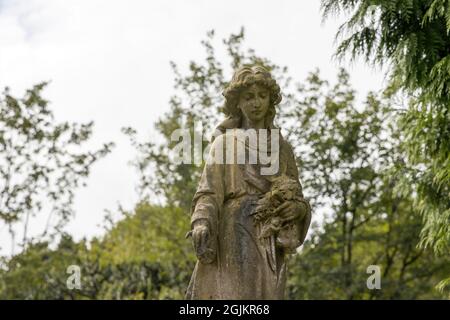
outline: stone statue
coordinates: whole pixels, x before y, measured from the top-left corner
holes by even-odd
[[[218,126],[212,142],[208,160],[205,166],[192,203],[190,236],[198,259],[186,295],[186,299],[283,299],[286,280],[286,256],[292,254],[303,243],[311,221],[311,212],[309,204],[303,197],[296,164],[292,148],[273,124],[277,106],[281,100],[280,88],[269,72],[261,66],[240,67],[235,73],[230,83],[223,93],[225,100],[224,110],[227,118]],[[252,162],[238,153],[243,150],[247,153],[255,152],[258,159]],[[270,156],[271,162],[263,161],[264,157]],[[276,169],[263,174],[263,169]],[[256,134],[256,140],[251,138],[251,132]]]

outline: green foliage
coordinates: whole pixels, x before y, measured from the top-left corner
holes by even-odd
[[[335,54],[342,58],[348,52],[353,59],[361,56],[374,65],[390,63],[389,73],[391,80],[386,93],[391,94],[402,91],[409,95],[410,106],[399,121],[401,134],[402,148],[405,153],[405,164],[398,168],[400,177],[398,188],[403,193],[416,194],[414,209],[422,213],[424,222],[421,246],[432,247],[437,254],[448,255],[450,247],[450,115],[450,1],[446,0],[364,0],[360,1],[346,0],[322,0],[323,18],[342,13],[350,14],[349,18],[340,28],[337,37],[342,39]]]
[[[2,267],[0,270],[0,299],[73,299],[78,296],[75,291],[68,290],[66,284],[67,275],[66,270],[69,265],[81,265],[83,258],[87,253],[86,243],[83,241],[76,244],[69,236],[63,235],[58,246],[55,250],[50,250],[48,242],[30,243],[25,250],[9,259],[5,258],[2,259]]]
[[[393,187],[398,177],[392,174],[394,166],[403,166],[403,161],[399,148],[399,140],[395,126],[398,116],[389,109],[389,103],[370,92],[363,106],[356,105],[354,92],[349,83],[349,75],[341,69],[337,84],[332,86],[320,77],[318,72],[311,73],[303,85],[299,87],[298,106],[289,111],[290,118],[302,125],[289,126],[289,132],[297,151],[305,192],[314,204],[315,211],[326,210],[330,212],[321,224],[313,229],[311,239],[306,243],[301,252],[290,261],[289,296],[294,299],[397,299],[440,298],[441,294],[433,289],[439,278],[450,272],[448,258],[438,259],[416,247],[419,242],[421,219],[414,211],[411,198],[395,192]],[[368,265],[378,265],[382,272],[382,290],[369,290],[366,286]]]
[[[111,228],[103,239],[95,239],[88,244],[85,240],[77,243],[64,234],[56,248],[52,250],[47,242],[31,243],[26,250],[9,259],[4,258],[0,270],[0,299],[179,299],[183,298],[193,265],[194,259],[190,242],[185,239],[184,234],[188,228],[189,220],[187,215],[178,208],[163,208],[141,203],[133,213],[124,213],[125,217]],[[66,283],[68,277],[67,268],[71,265],[79,265],[81,272],[81,289],[68,290]]]
[[[435,289],[436,284],[450,272],[448,256],[437,258],[431,252],[416,248],[420,234],[421,220],[416,216],[410,215],[412,208],[412,203],[393,198],[380,201],[380,212],[369,221],[356,229],[352,233],[351,263],[342,265],[342,247],[349,244],[348,240],[341,244],[343,222],[336,219],[319,228],[314,229],[314,237],[305,244],[301,253],[291,259],[289,263],[290,271],[288,286],[288,294],[290,299],[443,299],[448,297],[448,289],[442,288],[442,292]],[[369,290],[366,286],[366,282],[369,275],[366,268],[371,265],[380,266],[381,276],[381,290]],[[382,209],[387,211],[383,217]]]
[[[120,221],[107,233],[102,242],[100,262],[102,266],[115,265],[150,265],[154,268],[152,280],[152,288],[141,297],[145,299],[182,298],[183,296],[193,268],[195,259],[190,242],[184,238],[189,227],[189,216],[181,208],[173,207],[158,207],[143,203],[137,206],[134,213],[125,213],[125,219]],[[127,283],[132,282],[125,273],[121,280]]]
[[[103,256],[105,263],[121,263],[126,261],[130,262],[153,261],[159,263],[164,266],[165,263],[171,263],[178,260],[178,263],[181,268],[185,267],[186,261],[193,258],[193,254],[189,243],[185,238],[186,230],[189,230],[189,216],[179,208],[175,207],[164,207],[152,206],[144,203],[137,206],[134,213],[124,213],[125,218],[119,221],[112,229],[108,231],[103,241],[106,251]]]
[[[81,184],[88,175],[91,165],[110,152],[112,144],[105,144],[101,149],[85,152],[80,149],[92,134],[93,123],[81,124],[55,123],[52,112],[48,106],[48,102],[42,96],[42,91],[47,83],[41,83],[28,90],[22,100],[11,96],[7,88],[0,97],[0,221],[8,226],[10,233],[14,236],[16,232],[15,225],[23,223],[23,246],[28,241],[27,234],[27,229],[30,217],[38,214],[42,215],[48,211],[48,223],[42,236],[56,234],[73,213],[71,205],[74,197],[74,190]]]
[[[394,81],[400,88],[413,91],[420,89],[435,98],[448,98],[450,92],[449,81],[450,75],[448,71],[449,66],[450,28],[450,2],[446,0],[364,0],[360,1],[348,0],[322,0],[322,9],[324,19],[341,13],[350,15],[349,19],[340,27],[336,37],[341,40],[336,52],[337,58],[342,58],[349,52],[352,59],[362,55],[368,63],[377,64],[391,63],[392,68],[391,75]]]

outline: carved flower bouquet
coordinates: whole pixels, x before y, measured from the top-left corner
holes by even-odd
[[[277,247],[282,248],[288,253],[295,253],[295,251],[300,244],[298,225],[295,221],[284,221],[277,210],[282,204],[289,201],[296,202],[302,202],[301,192],[299,183],[295,180],[285,175],[281,175],[272,180],[271,190],[258,200],[254,215],[254,219],[260,230],[259,236],[261,239],[274,237],[275,241]]]

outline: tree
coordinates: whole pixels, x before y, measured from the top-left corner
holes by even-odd
[[[47,214],[47,223],[41,236],[53,236],[58,233],[73,213],[72,204],[74,196],[74,190],[81,184],[88,175],[92,165],[108,153],[113,145],[112,143],[105,144],[102,148],[92,151],[82,151],[81,148],[90,137],[92,133],[93,123],[81,124],[55,123],[48,101],[42,97],[42,91],[48,83],[40,83],[27,91],[24,97],[20,99],[13,97],[6,87],[0,98],[0,221],[7,225],[13,241],[13,253],[17,225],[22,224],[23,228],[21,244],[25,246],[30,240],[28,236],[28,226],[31,216]]]
[[[88,251],[86,240],[75,243],[70,236],[63,234],[60,239],[58,246],[54,249],[49,249],[49,241],[43,241],[31,243],[21,252],[10,258],[0,257],[0,299],[70,299],[81,298],[77,290],[69,290],[66,283],[68,277],[67,268],[71,265],[83,266],[83,258]],[[82,273],[86,270],[82,268]]]
[[[438,259],[416,247],[419,241],[420,225],[420,216],[414,213],[411,198],[403,196],[394,190],[396,176],[392,174],[392,168],[402,164],[403,160],[398,147],[399,141],[395,127],[398,116],[390,110],[389,103],[370,92],[362,106],[356,104],[354,91],[350,86],[348,74],[342,69],[338,75],[338,83],[332,86],[320,77],[319,72],[313,72],[299,88],[298,101],[288,112],[288,120],[299,124],[288,126],[297,154],[306,194],[310,197],[316,212],[321,210],[329,212],[321,224],[316,226],[300,254],[292,258],[289,291],[290,298],[303,299],[398,299],[437,298],[441,297],[433,288],[440,276],[450,271],[448,258]],[[369,291],[366,285],[366,268],[371,265],[380,266],[382,273],[382,290]]]
[[[397,186],[406,193],[417,193],[414,206],[423,216],[422,240],[420,244],[424,247],[432,247],[437,254],[448,255],[450,240],[450,112],[450,0],[413,0],[403,1],[377,0],[321,0],[324,20],[334,14],[350,14],[348,19],[340,28],[336,38],[341,40],[337,49],[337,57],[342,58],[349,52],[352,59],[362,56],[366,61],[374,65],[389,64],[390,83],[386,91],[387,95],[402,92],[408,95],[409,105],[400,120],[402,148],[406,153],[405,164],[399,168],[400,181]]]
[[[194,264],[194,255],[190,244],[184,236],[190,220],[181,209],[177,208],[151,206],[147,204],[139,204],[133,212],[123,212],[123,219],[107,228],[104,237],[86,241],[74,242],[70,236],[63,234],[56,248],[52,249],[46,241],[31,243],[25,250],[11,258],[0,259],[0,299],[179,299],[183,298]],[[66,269],[73,264],[80,268],[80,289],[69,289],[67,285],[68,274]]]
[[[102,268],[108,266],[116,266],[120,269],[127,267],[130,271],[106,282],[113,295],[128,295],[133,294],[143,299],[183,299],[193,268],[195,260],[191,244],[185,237],[186,232],[189,228],[189,218],[181,208],[168,206],[164,207],[140,203],[132,213],[124,212],[124,218],[112,227],[103,238],[100,247]],[[141,275],[134,269],[140,269],[148,274],[147,277]]]

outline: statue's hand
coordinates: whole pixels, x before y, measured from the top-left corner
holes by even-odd
[[[195,221],[193,227],[192,236],[194,247],[197,257],[201,262],[206,264],[211,263],[214,261],[216,253],[214,249],[210,247],[211,239],[211,235],[208,222],[207,220],[201,219],[202,220]]]
[[[283,203],[279,206],[279,207],[275,209],[275,214],[276,214],[280,217],[281,217],[283,223],[287,223],[295,220],[300,221],[304,218],[306,214],[306,210],[305,206],[301,203],[296,202],[292,201],[288,201]]]

